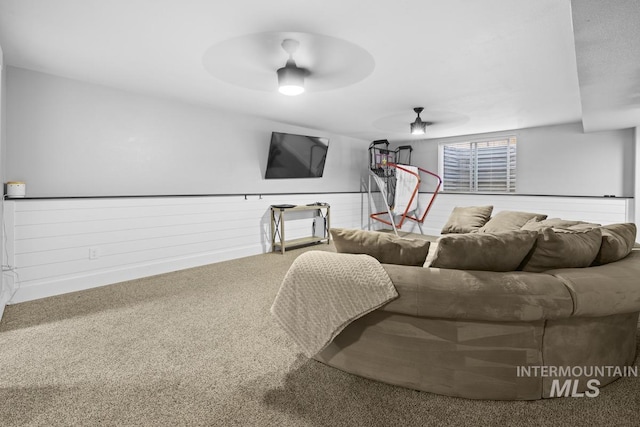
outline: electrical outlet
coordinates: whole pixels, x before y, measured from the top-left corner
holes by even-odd
[[[99,258],[100,254],[99,249],[96,247],[90,247],[89,250],[89,259],[95,259]]]

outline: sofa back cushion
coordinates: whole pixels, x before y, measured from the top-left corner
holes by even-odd
[[[543,220],[547,218],[548,215],[516,211],[501,211],[495,215],[482,227],[478,231],[482,233],[489,233],[520,230],[527,222],[533,219],[537,221]]]
[[[429,267],[452,269],[490,271],[515,271],[532,248],[537,237],[537,232],[519,230],[510,232],[459,234],[452,234],[441,237],[438,241],[438,248]]]
[[[600,226],[600,224],[594,224],[581,221],[565,220],[558,218],[545,219],[540,221],[534,218],[530,220],[522,226],[522,230],[540,231],[545,228],[564,229],[571,229],[577,231],[583,231]]]
[[[600,227],[602,235],[602,240],[600,249],[593,263],[595,265],[603,265],[609,263],[614,262],[626,257],[632,250],[634,246],[637,232],[636,225],[632,223],[623,223],[621,224],[613,224]]]
[[[490,219],[493,208],[493,206],[471,206],[467,207],[455,207],[449,217],[447,222],[441,231],[441,234],[458,233],[469,233],[473,231],[476,231],[487,223]]]
[[[540,272],[552,269],[566,268],[587,267],[591,265],[600,249],[602,238],[600,228],[594,228],[583,232],[546,228],[539,232],[533,250],[523,262],[522,271]]]
[[[573,231],[579,231],[577,232],[587,231],[592,229],[601,227],[601,224],[585,222],[581,222],[577,224],[569,226],[570,227],[561,227]]]
[[[333,239],[337,252],[343,253],[360,254],[365,254],[375,257],[380,263],[387,264],[395,264],[415,266],[423,266],[429,250],[430,242],[422,239],[408,239],[398,237],[389,233],[353,229],[331,228],[330,232]]]

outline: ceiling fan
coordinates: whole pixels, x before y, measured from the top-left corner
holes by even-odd
[[[388,134],[391,133],[397,135],[407,135],[407,129],[412,136],[424,137],[429,127],[429,136],[434,137],[443,129],[449,129],[456,126],[459,126],[469,121],[469,117],[465,115],[448,111],[426,109],[422,107],[415,107],[412,109],[415,114],[412,121],[408,120],[409,115],[407,111],[401,112],[397,112],[379,118],[371,123],[374,127]],[[423,119],[421,115],[427,116],[428,121]],[[406,128],[409,124],[409,129]]]
[[[216,78],[243,88],[262,91],[285,92],[289,91],[293,94],[331,90],[352,85],[366,78],[375,69],[375,62],[371,54],[361,47],[348,41],[320,34],[285,31],[273,32],[253,33],[221,41],[211,46],[204,52],[202,61],[205,69]],[[283,65],[283,50],[289,56]],[[273,75],[277,71],[277,80]]]
[[[433,124],[433,122],[426,122],[421,119],[420,114],[425,109],[422,107],[416,107],[412,110],[417,114],[415,121],[410,124],[410,131],[412,135],[422,135],[426,133],[426,127]]]
[[[281,45],[282,47],[289,56],[285,66],[277,70],[278,84],[280,93],[290,96],[295,96],[305,92],[304,82],[304,78],[311,73],[305,68],[298,67],[293,57],[293,55],[297,50],[300,44],[297,40],[291,39],[284,39]]]

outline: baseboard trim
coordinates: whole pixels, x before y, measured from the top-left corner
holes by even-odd
[[[204,253],[195,255],[161,260],[113,269],[68,277],[39,281],[26,286],[19,286],[8,304],[15,304],[53,296],[90,289],[122,282],[171,272],[229,260],[264,253],[264,248],[260,245],[221,251]],[[5,308],[3,303],[1,307],[1,311]]]

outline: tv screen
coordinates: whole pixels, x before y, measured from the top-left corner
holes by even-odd
[[[265,176],[266,179],[295,178],[309,178],[322,177],[329,143],[329,139],[327,138],[300,135],[276,132],[272,132],[268,159]]]

